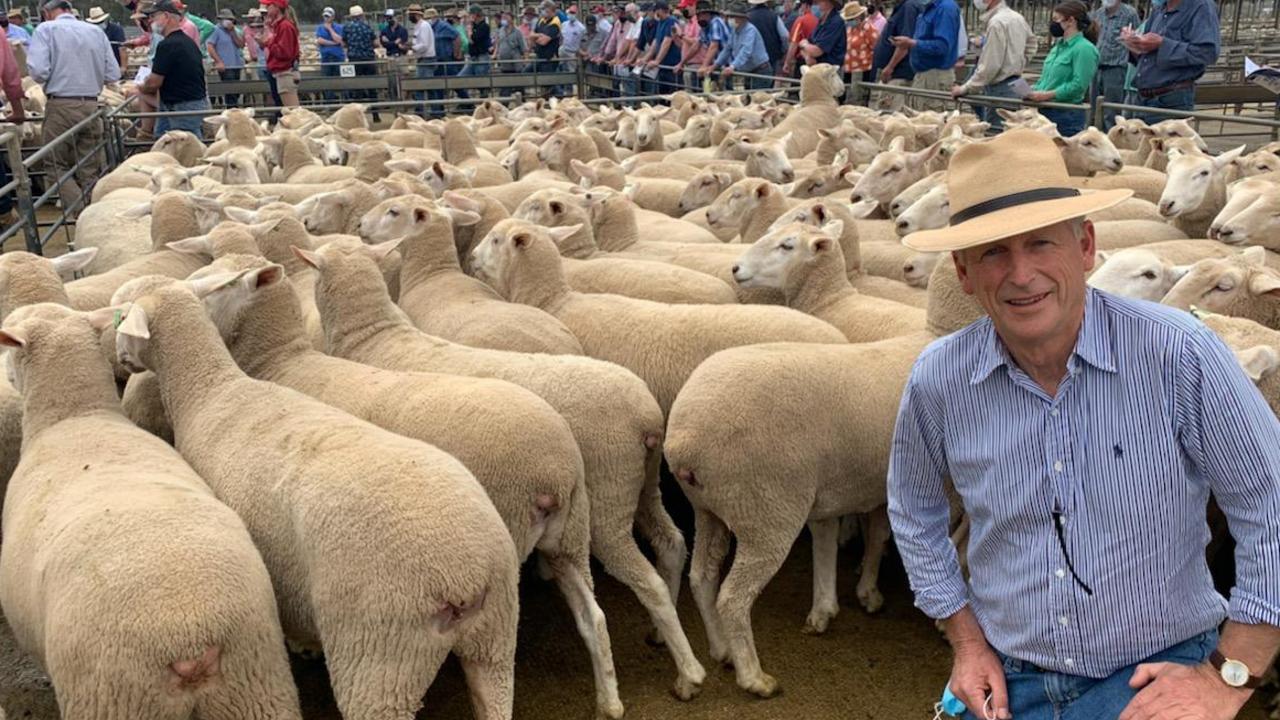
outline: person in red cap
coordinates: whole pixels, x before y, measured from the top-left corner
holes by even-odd
[[[695,16],[697,0],[680,0],[677,9],[682,18],[682,26],[679,32],[679,41],[681,45],[681,56],[673,71],[679,83],[686,68],[690,70],[687,76],[687,87],[694,92],[700,91],[697,69],[707,60],[707,48],[700,40],[701,28]]]
[[[287,0],[261,0],[266,9],[266,21],[268,32],[263,44],[267,52],[266,66],[271,94],[277,106],[299,106],[297,87],[301,77],[297,67],[300,52],[298,27]]]

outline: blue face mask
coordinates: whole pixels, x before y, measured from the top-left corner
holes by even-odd
[[[811,7],[811,12],[814,17],[820,19],[822,18],[822,9],[816,6]]]
[[[1152,0],[1153,7],[1159,8],[1163,8],[1166,4],[1167,0]]]

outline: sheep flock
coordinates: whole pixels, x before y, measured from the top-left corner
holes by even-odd
[[[885,114],[837,103],[845,90],[836,67],[805,67],[797,105],[772,94],[669,97],[669,104],[618,109],[576,101],[479,102],[471,115],[432,120],[401,114],[387,129],[372,129],[360,104],[324,116],[296,108],[274,122],[231,108],[207,120],[211,145],[172,131],[101,178],[75,228],[75,250],[50,259],[15,251],[0,255],[0,332],[9,383],[0,383],[0,489],[4,489],[0,605],[18,643],[49,676],[64,718],[302,718],[288,654],[323,656],[336,705],[347,720],[408,720],[450,654],[460,663],[475,718],[512,718],[521,580],[554,582],[589,658],[596,716],[623,717],[630,668],[618,667],[592,574],[603,571],[627,587],[646,615],[675,703],[700,700],[710,670],[725,665],[742,691],[769,699],[794,677],[769,674],[771,646],[755,643],[751,609],[806,527],[812,539],[812,606],[795,628],[819,636],[838,622],[837,561],[841,542],[862,536],[856,602],[869,614],[885,606],[878,573],[889,539],[885,480],[898,397],[923,347],[981,317],[945,258],[904,248],[901,236],[948,223],[947,162],[961,146],[983,141],[988,125],[963,112]],[[1101,261],[1088,280],[1095,288],[1193,310],[1235,350],[1241,365],[1280,413],[1280,143],[1213,154],[1188,122],[1119,120],[1113,130],[1065,137],[1033,109],[1007,113],[1008,123],[1052,136],[1080,189],[1133,188],[1134,197],[1093,217]],[[669,510],[676,493],[692,510],[692,528],[681,529]],[[686,578],[698,617],[676,612]],[[957,515],[953,540],[963,545],[966,522]]]

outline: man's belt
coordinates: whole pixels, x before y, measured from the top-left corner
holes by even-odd
[[[62,100],[85,101],[98,101],[98,95],[90,96],[80,96],[58,95],[56,96],[50,96],[48,100]]]
[[[1021,74],[1015,74],[1006,77],[1000,80],[990,83],[991,86],[999,85],[1003,84],[1017,80],[1021,78]]]
[[[1194,80],[1188,80],[1157,88],[1145,89],[1136,90],[1141,98],[1148,99],[1156,97],[1172,92],[1194,87]]]

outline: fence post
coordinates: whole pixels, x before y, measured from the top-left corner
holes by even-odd
[[[1092,109],[1093,119],[1093,126],[1101,130],[1104,126],[1104,106],[1105,98],[1101,94],[1094,96]]]
[[[42,252],[33,204],[30,178],[23,160],[21,145],[21,128],[14,125],[5,145],[10,171],[17,182],[17,186],[15,194],[17,202],[17,211],[22,219],[25,240],[27,251],[42,256]]]
[[[585,59],[578,59],[576,63],[576,71],[577,95],[579,100],[583,100],[587,99],[588,95],[586,84]]]

